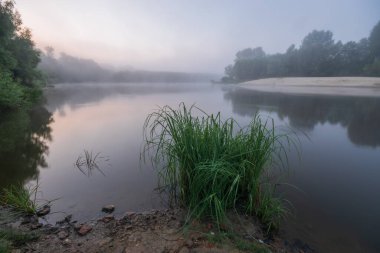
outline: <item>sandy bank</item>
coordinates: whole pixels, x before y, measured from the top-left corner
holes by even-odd
[[[380,78],[376,77],[290,77],[288,78],[269,78],[250,81],[239,84],[240,87],[265,92],[270,92],[285,93],[311,95],[313,94],[320,95],[330,95],[353,96],[371,96],[380,97]]]

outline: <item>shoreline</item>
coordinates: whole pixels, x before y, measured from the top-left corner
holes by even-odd
[[[254,80],[241,83],[237,86],[244,89],[254,90],[262,92],[293,94],[306,95],[321,95],[344,96],[380,97],[380,77],[287,77],[283,78],[270,78]]]
[[[96,220],[92,220],[82,223],[73,220],[71,215],[66,216],[63,220],[58,222],[54,225],[50,224],[42,224],[38,218],[33,216],[22,217],[15,221],[9,222],[6,226],[10,226],[24,233],[38,234],[38,238],[16,247],[11,251],[12,253],[31,252],[47,253],[52,252],[72,253],[91,252],[127,253],[138,252],[206,253],[249,252],[260,250],[257,252],[315,252],[306,244],[295,238],[294,243],[283,239],[278,235],[266,237],[260,225],[255,217],[243,215],[230,217],[233,224],[231,232],[224,230],[220,231],[210,223],[206,221],[194,221],[189,225],[185,225],[186,213],[184,209],[174,208],[163,210],[154,210],[143,212],[127,212],[119,218],[111,214],[104,213],[104,216]],[[3,229],[5,224],[1,224]],[[228,235],[223,237],[223,233]]]

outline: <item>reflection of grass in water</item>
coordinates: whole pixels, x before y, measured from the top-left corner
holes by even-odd
[[[80,172],[89,177],[91,176],[94,170],[98,170],[103,176],[105,176],[104,172],[101,170],[99,166],[100,160],[106,158],[98,155],[100,155],[100,152],[99,152],[95,154],[94,155],[92,151],[84,150],[84,155],[80,155],[77,159],[75,165],[78,168]],[[105,159],[106,162],[109,159]]]

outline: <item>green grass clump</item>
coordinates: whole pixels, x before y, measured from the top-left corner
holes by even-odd
[[[146,143],[142,154],[145,158],[150,151],[154,152],[152,159],[159,171],[160,185],[169,188],[170,196],[184,206],[189,207],[189,218],[196,218],[211,217],[218,226],[225,222],[227,210],[242,208],[251,214],[256,214],[269,230],[277,228],[279,220],[286,213],[280,200],[274,197],[273,193],[275,188],[268,178],[270,170],[275,163],[276,159],[286,155],[283,142],[289,143],[288,135],[278,135],[275,131],[273,120],[263,120],[257,114],[246,128],[242,128],[231,118],[222,121],[220,113],[209,115],[195,106],[187,107],[182,102],[177,110],[166,105],[147,116],[144,126],[145,139]]]
[[[11,251],[10,242],[6,240],[0,238],[0,253],[7,253]]]
[[[35,201],[38,187],[37,186],[30,189],[28,189],[21,185],[12,185],[9,187],[3,189],[0,199],[0,203],[5,206],[9,207],[13,210],[21,213],[28,214],[36,214],[38,207]]]
[[[22,232],[18,230],[10,228],[4,228],[0,229],[0,239],[1,239],[5,242],[12,243],[12,246],[20,246],[25,244],[28,242],[35,240],[39,238],[39,235],[35,233],[29,232]]]
[[[0,253],[6,253],[11,252],[12,248],[21,246],[31,241],[35,240],[39,238],[39,235],[35,233],[27,232],[22,232],[18,230],[11,228],[0,228]]]

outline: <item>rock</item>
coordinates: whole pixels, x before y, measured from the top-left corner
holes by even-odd
[[[193,241],[189,239],[190,240],[186,240],[185,245],[190,248],[192,248],[194,244],[194,242]]]
[[[70,223],[71,219],[72,219],[72,215],[71,214],[66,216],[61,220],[57,221],[56,224],[61,225],[65,223]]]
[[[103,217],[98,220],[101,221],[105,223],[111,222],[110,221],[115,219],[114,216],[115,215],[107,215]]]
[[[124,253],[125,251],[125,246],[122,246],[118,245],[113,251],[113,253]]]
[[[71,240],[67,238],[63,241],[63,245],[68,246],[72,245],[71,244]]]
[[[115,206],[113,205],[105,205],[107,206],[103,206],[102,211],[107,213],[111,213],[115,210]]]
[[[97,242],[97,244],[100,248],[101,247],[111,242],[112,240],[112,238],[108,237],[105,238],[100,240]]]
[[[31,224],[30,228],[31,230],[35,230],[40,228],[44,225],[41,223],[33,223],[35,224]]]
[[[31,220],[33,216],[26,216],[22,217],[21,221],[21,225],[27,224],[31,223]]]
[[[39,220],[37,216],[33,215],[26,215],[28,216],[24,216],[21,221],[21,224],[38,223]]]
[[[124,252],[125,253],[144,253],[151,252],[151,249],[149,249],[142,245],[134,245],[134,246],[126,248]]]
[[[76,232],[81,236],[83,236],[89,233],[92,229],[92,227],[90,225],[84,224],[80,226],[78,231]]]
[[[131,218],[133,216],[137,214],[134,212],[126,212],[124,216],[125,217]]]
[[[69,233],[67,231],[63,230],[59,232],[58,233],[57,235],[60,240],[62,240],[66,239],[69,235]]]
[[[47,215],[49,212],[50,214],[50,206],[48,205],[44,205],[42,208],[37,211],[37,216],[39,216],[39,217]]]
[[[45,226],[44,224],[42,231],[46,234],[53,234],[58,232],[59,228],[50,224],[46,224]]]
[[[178,252],[181,253],[189,253],[190,251],[188,248],[184,247]]]

